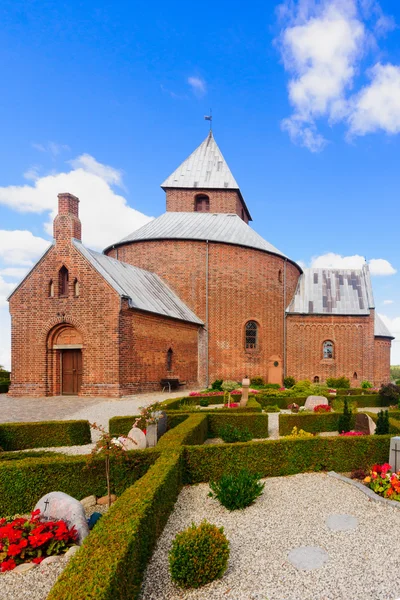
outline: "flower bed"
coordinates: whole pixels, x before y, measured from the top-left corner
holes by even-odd
[[[72,546],[76,544],[77,533],[74,528],[69,528],[64,521],[42,521],[40,517],[40,510],[31,513],[31,518],[27,519],[23,517],[7,522],[4,518],[0,520],[0,572],[13,570],[16,566],[25,562],[32,562],[38,564],[48,556],[63,554]]]
[[[377,494],[391,500],[400,501],[400,471],[396,473],[392,471],[391,465],[387,463],[381,464],[383,465],[375,464],[371,467],[370,475],[364,479],[364,483]]]

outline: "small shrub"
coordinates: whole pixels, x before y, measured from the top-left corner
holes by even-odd
[[[222,387],[223,380],[221,379],[216,379],[212,384],[211,386],[212,390],[221,391],[222,391]]]
[[[333,388],[338,389],[336,388],[349,389],[350,387],[350,381],[347,377],[342,376],[338,378],[327,378],[326,383],[329,388]]]
[[[253,437],[248,428],[239,428],[234,426],[230,424],[226,424],[218,430],[219,437],[223,438],[223,441],[227,443],[246,442],[252,440],[252,436]]]
[[[390,383],[386,385],[382,385],[379,391],[379,397],[382,401],[387,402],[394,404],[398,402],[400,398],[400,386]]]
[[[241,387],[240,384],[234,381],[230,380],[226,380],[225,382],[224,380],[221,386],[221,389],[224,391],[230,392],[234,390],[238,389]]]
[[[276,413],[280,412],[280,410],[279,406],[275,405],[267,405],[264,409],[265,412],[272,413]]]
[[[287,436],[282,436],[287,439],[290,438],[297,438],[295,439],[302,438],[309,438],[314,437],[314,434],[307,432],[302,429],[298,430],[296,426],[295,425],[292,430],[291,434]]]
[[[250,385],[253,386],[264,386],[265,384],[264,378],[262,376],[258,376],[256,377],[255,377],[250,380]]]
[[[229,556],[229,543],[222,529],[204,520],[198,527],[193,522],[190,527],[176,536],[169,553],[169,565],[172,580],[181,588],[198,588],[216,579],[221,578],[227,567]]]
[[[288,376],[289,377],[285,377],[283,381],[284,387],[288,389],[293,387],[295,385],[296,381],[294,377]]]
[[[364,389],[369,389],[373,387],[373,384],[370,382],[366,380],[363,380],[361,383],[361,388]]]
[[[345,433],[349,432],[352,428],[353,421],[352,414],[352,410],[349,408],[347,398],[345,398],[344,401],[343,413],[340,416],[338,422],[338,429],[339,433]]]
[[[201,398],[199,402],[199,405],[202,407],[208,407],[209,405],[209,400],[206,398]]]
[[[231,511],[245,508],[253,504],[258,497],[262,494],[265,484],[259,481],[260,476],[252,473],[246,469],[242,469],[237,475],[231,474],[225,474],[217,481],[210,481],[211,492],[209,494],[210,497],[218,499],[221,504]]]
[[[389,415],[388,410],[383,411],[382,409],[378,414],[376,425],[375,435],[384,435],[389,434]]]
[[[334,412],[343,412],[344,408],[344,398],[346,397],[341,398],[335,397],[337,398],[332,399],[331,405]],[[357,412],[357,403],[350,398],[346,398],[347,404],[349,409],[354,413]]]

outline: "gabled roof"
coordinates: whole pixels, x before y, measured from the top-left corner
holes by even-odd
[[[395,339],[394,337],[384,323],[380,316],[376,313],[375,314],[375,328],[374,333],[375,337],[385,337],[393,339]]]
[[[202,325],[203,323],[184,303],[156,274],[127,264],[84,247],[81,242],[74,239],[73,243],[75,247],[115,290],[120,296],[128,299],[130,307],[148,312]]]
[[[160,186],[165,190],[169,188],[204,189],[218,189],[237,190],[250,220],[252,219],[241,193],[240,189],[227,164],[213,136],[212,131],[210,131],[207,137],[194,151]]]
[[[260,236],[236,214],[210,213],[200,213],[194,212],[187,213],[167,212],[138,229],[115,245],[146,240],[175,239],[188,240],[205,240],[249,247],[275,254],[286,258],[284,254]]]
[[[162,188],[187,188],[232,189],[239,190],[239,187],[228,166],[215,140],[211,131],[206,138],[198,147],[161,185]]]
[[[364,266],[361,270],[317,269],[306,269],[299,279],[295,294],[288,308],[287,313],[307,314],[358,315],[370,315],[370,309],[374,307],[374,303],[371,282],[368,267]]]

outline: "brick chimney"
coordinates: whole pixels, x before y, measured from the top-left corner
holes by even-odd
[[[53,228],[55,241],[68,241],[72,238],[79,240],[81,240],[81,223],[79,217],[79,199],[75,196],[69,193],[60,193],[58,196],[58,213],[54,220]]]

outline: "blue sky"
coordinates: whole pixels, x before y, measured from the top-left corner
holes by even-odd
[[[102,249],[165,210],[165,196],[159,185],[207,135],[208,125],[203,118],[212,106],[214,136],[243,192],[258,232],[293,259],[315,266],[359,266],[365,256],[370,262],[377,310],[397,337],[391,362],[400,364],[400,248],[397,242],[400,130],[400,6],[387,0],[344,0],[268,2],[254,1],[246,12],[242,2],[222,2],[208,6],[181,2],[127,3],[79,2],[58,3],[44,0],[18,3],[3,1],[1,11],[0,188],[0,364],[9,365],[9,322],[6,296],[51,240],[51,224],[59,191],[69,191],[79,196],[85,244]]]

